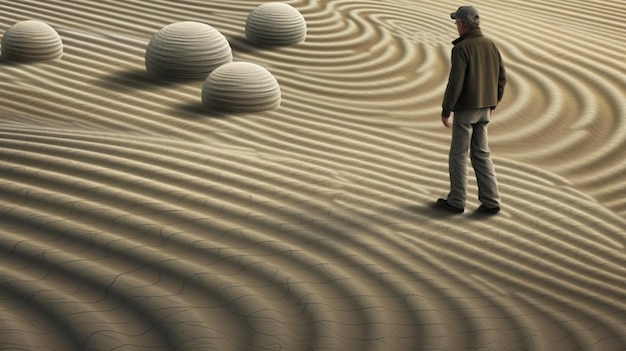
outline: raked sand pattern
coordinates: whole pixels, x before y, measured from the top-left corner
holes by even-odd
[[[0,0],[0,34],[19,21],[40,20],[58,31],[64,45],[61,59],[34,63],[0,62],[0,350],[575,350],[622,351],[626,349],[626,67],[626,3],[622,1],[473,1],[483,17],[483,30],[499,44],[508,69],[509,86],[490,127],[492,149],[503,194],[503,212],[493,217],[477,216],[474,181],[466,214],[451,217],[433,208],[435,198],[446,195],[449,134],[439,120],[441,98],[448,73],[450,42],[457,34],[448,14],[461,4],[451,1],[310,0],[287,1],[306,18],[306,41],[279,47],[255,46],[245,39],[245,20],[260,1],[124,1]],[[251,62],[269,70],[281,87],[281,107],[259,112],[231,113],[206,110],[201,103],[202,81],[166,81],[147,75],[144,63],[146,47],[157,30],[181,20],[207,23],[228,38],[235,62]]]

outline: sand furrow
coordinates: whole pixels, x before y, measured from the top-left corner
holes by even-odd
[[[228,261],[233,261],[236,265],[235,270],[231,273],[227,273],[232,269],[228,269],[225,267],[214,267],[223,275],[232,275],[237,277],[237,281],[241,282],[247,280],[246,276],[250,275],[256,281],[264,281],[263,276],[260,272],[256,271],[255,267],[259,265],[254,257],[250,256],[250,251],[248,248],[245,255],[239,254],[235,251],[229,250],[220,250],[215,253],[219,253],[219,257],[223,257],[218,261],[224,261],[225,263]],[[356,320],[363,320],[367,321],[372,320],[378,320],[378,318],[368,317],[367,310],[370,308],[366,307],[360,307],[356,306],[352,308],[346,309],[347,307],[345,304],[346,301],[344,297],[337,301],[344,301],[343,308],[335,307],[342,311],[339,315],[347,315],[353,311],[357,311],[357,313],[365,313],[364,317],[356,318]],[[121,260],[121,257],[126,257],[125,262],[130,260],[135,261],[139,258],[144,256],[139,252],[145,249],[140,249],[140,246],[137,246],[133,248],[128,248],[123,251],[116,254],[117,260]],[[171,268],[168,268],[168,264],[167,260],[161,259],[157,259],[150,257],[155,255],[157,252],[149,253],[146,257],[145,263],[146,267],[149,261],[151,266],[153,266],[156,264],[161,268],[159,270],[161,275],[165,271],[171,271]],[[260,318],[259,313],[243,312],[246,310],[241,310],[243,302],[236,298],[237,304],[232,308],[238,308],[235,310],[229,308],[230,311],[238,315],[242,315],[253,320],[257,318]],[[360,295],[355,292],[359,290],[356,285],[350,284],[342,288],[340,288],[341,294],[355,294]],[[345,284],[341,284],[342,280],[336,280],[334,279],[326,284],[332,288],[325,288],[324,291],[332,291],[334,285],[334,290],[340,287]],[[306,265],[304,260],[299,255],[294,257],[299,257],[297,261],[291,263],[287,262],[286,267],[295,267],[302,264]],[[356,327],[353,323],[339,323],[340,328],[345,324],[345,328],[342,328],[344,331],[343,335]],[[93,256],[95,253],[92,252],[94,247],[98,247],[97,243],[92,243],[91,248],[88,252],[82,252],[81,250],[81,255],[89,255],[85,257]],[[107,251],[117,252],[114,247],[121,243],[119,240],[114,240],[118,243],[115,245],[105,244]],[[173,276],[179,277],[186,275],[183,271],[189,272],[190,271],[189,267],[188,267]],[[318,260],[306,260],[312,263],[308,263],[309,267],[314,266],[318,264]],[[116,225],[118,231],[125,232],[124,228],[119,226],[123,223],[118,222]],[[357,268],[360,267],[367,267],[367,264],[360,263],[351,265]],[[107,287],[108,295],[118,290],[111,287]],[[274,253],[272,256],[274,256],[282,250],[271,249],[268,253]],[[93,218],[86,218],[86,223],[94,222],[95,217],[91,216]],[[325,303],[330,306],[333,306],[332,300],[339,299],[339,295],[331,300],[331,303],[327,302]],[[82,261],[77,258],[68,261],[73,261],[79,263]],[[295,283],[294,279],[298,279],[295,277],[289,279],[292,284],[296,284]],[[47,261],[49,265],[53,265],[51,259],[48,257]],[[285,307],[285,302],[283,298],[281,301],[281,306]],[[346,335],[339,337],[339,334],[334,336],[337,338],[346,338]],[[94,271],[95,267],[90,269],[86,268],[80,268],[82,269]],[[74,269],[66,268],[70,270],[66,273],[77,271]],[[364,333],[359,339],[367,339]],[[50,223],[46,224],[49,229],[52,229]],[[275,308],[269,308],[268,306],[267,311],[275,310]],[[41,207],[43,201],[41,200],[38,202]],[[160,247],[161,252],[165,250],[164,247]],[[63,231],[62,226],[59,231],[61,234]],[[319,279],[325,279],[323,274]],[[369,293],[364,290],[363,291],[364,295]],[[257,344],[262,342],[260,340],[256,340]],[[230,256],[234,258],[234,260],[229,260]],[[363,298],[356,298],[355,302],[361,299]],[[47,220],[51,221],[50,216],[45,216],[49,218]],[[258,302],[256,303],[257,307],[254,309],[258,309]],[[260,247],[260,245],[256,244],[255,247]],[[340,258],[341,261],[345,261],[345,259]],[[205,251],[205,255],[210,252]],[[358,324],[356,325],[365,326],[362,324]],[[275,333],[276,332],[277,328],[274,328]],[[138,262],[142,262],[141,258]],[[129,269],[127,265],[125,269]],[[242,267],[238,270],[237,267]],[[52,251],[47,251],[50,252],[52,255]],[[249,300],[247,297],[244,299]],[[289,256],[293,256],[291,253]],[[68,266],[65,263],[64,266]],[[271,256],[268,256],[269,259]],[[255,241],[259,239],[257,238]],[[92,244],[96,244],[95,246]],[[45,256],[49,257],[49,255]],[[263,317],[262,319],[267,317]],[[342,318],[338,318],[341,320]],[[161,280],[162,278],[158,279]],[[242,312],[235,312],[240,311]],[[361,329],[362,327],[358,328]]]
[[[58,321],[59,328],[67,333],[67,337],[76,349],[108,350],[133,345],[138,349],[166,344],[178,348],[181,344],[212,345],[214,337],[210,327],[192,322],[201,318],[183,302],[178,302],[180,292],[162,288],[156,284],[164,282],[167,277],[162,276],[157,262],[148,255],[143,267],[133,269],[126,265],[127,272],[119,273],[122,266],[116,265],[106,266],[93,259],[71,256],[59,251],[43,247],[39,250],[34,244],[24,244],[11,251],[10,257],[16,261],[22,254],[33,269],[39,265],[49,269],[44,280],[51,282],[46,286],[41,286],[35,281],[30,281],[23,275],[18,284],[13,278],[10,285],[14,291],[14,299],[29,295],[33,291],[38,292],[14,310],[15,314],[28,319],[27,308],[31,303],[34,307],[43,306],[44,312]],[[127,249],[128,257],[137,260],[143,256],[140,249]],[[187,327],[183,329],[174,327],[179,323],[188,323]],[[42,250],[43,254],[31,257],[32,251]],[[54,283],[59,277],[63,283]],[[133,320],[142,322],[133,324]]]

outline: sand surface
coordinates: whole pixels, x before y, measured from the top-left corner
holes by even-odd
[[[125,1],[0,0],[0,34],[18,21],[34,19],[50,24],[64,40],[62,59],[23,65],[0,60],[0,350],[575,350],[622,351],[626,349],[626,33],[625,1],[497,1],[477,0],[473,3],[482,14],[484,32],[498,43],[508,69],[509,85],[490,126],[490,139],[503,197],[503,212],[490,218],[477,215],[476,185],[471,176],[467,213],[452,217],[433,208],[434,201],[448,192],[447,156],[450,134],[439,118],[455,27],[448,14],[462,4],[452,1],[382,0],[289,0],[307,20],[306,42],[278,48],[260,48],[245,41],[245,17],[262,2],[242,0],[198,1]],[[215,27],[229,39],[235,60],[260,64],[274,74],[282,90],[282,105],[274,111],[232,114],[204,111],[201,104],[202,81],[166,82],[146,76],[144,54],[151,36],[163,26],[178,21],[199,21]]]

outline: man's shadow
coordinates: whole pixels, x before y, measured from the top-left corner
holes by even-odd
[[[412,213],[417,213],[430,219],[443,220],[457,218],[462,218],[483,221],[496,217],[498,215],[482,213],[476,210],[470,210],[466,209],[462,214],[452,212],[438,206],[436,201],[432,201],[421,205],[412,205],[407,207],[407,210]]]

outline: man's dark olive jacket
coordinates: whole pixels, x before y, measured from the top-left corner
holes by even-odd
[[[449,117],[452,111],[456,111],[488,107],[494,109],[502,98],[506,81],[505,70],[499,50],[491,40],[483,36],[480,28],[475,28],[452,42],[453,46],[451,57],[451,70],[442,105],[442,117]]]

